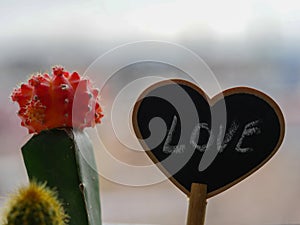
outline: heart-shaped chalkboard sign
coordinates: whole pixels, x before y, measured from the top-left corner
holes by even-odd
[[[207,198],[211,197],[229,188],[254,172],[267,162],[277,151],[283,140],[285,128],[283,115],[279,107],[270,97],[255,89],[243,87],[238,87],[227,90],[210,99],[199,87],[185,80],[174,79],[159,82],[146,89],[139,98],[134,107],[133,114],[133,126],[137,137],[151,159],[169,178],[173,183],[189,196],[192,183],[207,184]]]

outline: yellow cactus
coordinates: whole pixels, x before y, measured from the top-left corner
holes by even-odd
[[[4,214],[4,225],[65,225],[67,221],[67,217],[61,204],[58,200],[56,192],[50,189],[44,184],[38,184],[35,182],[31,182],[28,186],[20,188],[17,192],[11,196]]]

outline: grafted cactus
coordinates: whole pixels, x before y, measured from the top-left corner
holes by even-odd
[[[53,75],[45,74],[40,74],[34,75],[26,82],[13,92],[12,97],[12,101],[17,101],[20,107],[18,114],[22,121],[21,125],[26,127],[30,133],[36,133],[22,148],[23,157],[27,171],[30,180],[36,180],[40,182],[46,182],[48,186],[57,188],[59,198],[62,200],[65,210],[70,217],[69,225],[101,225],[101,219],[98,177],[92,144],[83,129],[87,127],[92,127],[101,122],[102,114],[98,96],[99,92],[96,88],[94,88],[91,81],[82,77],[77,72],[69,73],[59,66],[53,68]]]

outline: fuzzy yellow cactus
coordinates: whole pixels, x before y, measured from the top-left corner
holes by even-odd
[[[55,192],[44,185],[46,184],[38,184],[35,182],[31,182],[29,186],[21,187],[16,193],[12,195],[10,200],[8,201],[7,206],[4,213],[4,225],[65,225],[67,221],[67,217],[61,204],[58,200]]]

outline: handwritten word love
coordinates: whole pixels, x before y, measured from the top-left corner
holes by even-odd
[[[209,127],[208,123],[202,122],[204,123],[198,123],[194,128],[191,135],[189,142],[191,146],[195,149],[199,150],[201,152],[205,152],[205,150],[212,146],[213,143],[215,143],[215,135],[211,133],[211,129]],[[244,126],[243,131],[240,136],[239,140],[235,147],[236,152],[245,153],[253,151],[253,148],[249,147],[243,147],[243,143],[245,138],[251,136],[260,134],[262,129],[258,126],[261,122],[260,120],[256,120],[248,123]],[[233,138],[240,126],[236,121],[233,121],[227,133],[224,136],[224,127],[220,124],[219,131],[217,136],[216,145],[219,152],[223,152],[225,148],[226,148],[228,144]],[[174,146],[170,145],[174,134],[177,123],[177,118],[175,115],[172,122],[171,127],[167,135],[167,137],[163,147],[163,153],[184,153],[185,148],[186,148],[185,144],[177,145]],[[205,130],[213,140],[208,143],[199,146],[197,143],[201,129]]]

